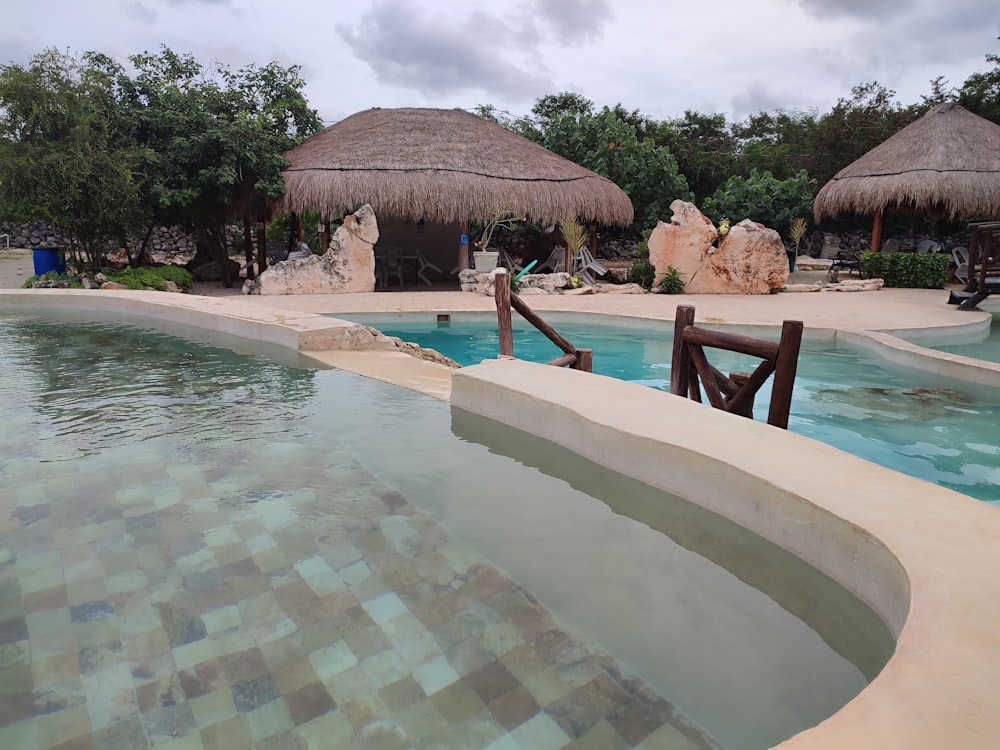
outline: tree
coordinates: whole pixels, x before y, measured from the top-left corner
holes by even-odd
[[[266,199],[279,197],[285,189],[280,171],[288,164],[281,155],[322,126],[316,113],[306,105],[298,66],[285,69],[273,62],[261,68],[252,65],[234,72],[219,64],[208,75],[191,55],[179,55],[164,47],[157,56],[147,53],[130,57],[136,75],[121,78],[120,85],[142,155],[143,186],[151,224],[181,225],[194,234],[200,250],[220,262],[224,282],[229,285],[226,225],[236,214],[260,211]]]
[[[986,60],[994,65],[992,70],[972,74],[964,83],[958,94],[958,103],[973,112],[1000,125],[1000,55],[994,54],[986,54]]]
[[[71,250],[77,265],[99,270],[108,247],[124,238],[141,221],[140,194],[134,175],[138,162],[136,144],[131,137],[116,98],[116,78],[120,71],[106,56],[88,53],[79,58],[50,48],[34,56],[27,67],[12,64],[0,68],[0,197],[7,217],[21,221],[41,221],[62,227],[71,236]]]
[[[812,147],[815,163],[811,173],[822,186],[837,172],[915,120],[927,109],[914,104],[905,108],[895,100],[895,92],[874,82],[859,85],[852,88],[851,99],[840,98],[831,111],[818,119],[814,133]]]
[[[655,144],[668,150],[676,159],[679,171],[683,174],[694,195],[694,199],[699,202],[712,193],[733,171],[736,144],[730,130],[724,114],[707,115],[687,110],[682,118],[664,121],[651,128],[650,136]]]
[[[753,169],[769,172],[779,179],[788,179],[803,169],[810,171],[814,165],[811,146],[811,138],[816,126],[816,113],[778,110],[774,112],[762,112],[749,116],[743,123],[733,123],[731,130],[736,144],[735,165],[741,175],[748,176]]]
[[[692,195],[684,178],[678,171],[677,162],[667,149],[658,146],[648,139],[639,141],[634,126],[621,120],[612,109],[605,107],[598,113],[563,114],[550,121],[543,134],[542,145],[554,152],[611,180],[621,187],[631,198],[635,213],[635,227],[640,230],[654,226],[658,220],[669,220],[671,213],[668,205],[675,199],[691,200]]]

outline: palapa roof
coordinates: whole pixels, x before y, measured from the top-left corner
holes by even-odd
[[[933,107],[922,117],[904,128],[837,173],[818,193],[814,203],[815,220],[844,213],[873,214],[879,210],[928,212],[949,220],[984,218],[1000,218],[1000,127],[954,103],[943,103]]]
[[[287,191],[276,207],[280,211],[318,210],[331,214],[349,213],[367,202],[377,214],[434,222],[483,221],[509,203],[513,211],[539,222],[558,222],[570,214],[605,224],[630,225],[634,209],[626,193],[613,182],[483,118],[458,109],[375,109],[359,112],[319,132],[283,155],[291,164],[283,173]]]

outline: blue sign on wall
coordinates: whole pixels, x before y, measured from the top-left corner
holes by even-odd
[[[468,245],[469,240],[468,239],[468,234],[466,233],[460,233],[460,244],[463,245]]]

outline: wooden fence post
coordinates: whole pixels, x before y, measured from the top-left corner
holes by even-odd
[[[501,356],[514,356],[513,346],[511,299],[510,277],[506,270],[501,268],[494,273],[495,293],[495,300],[497,311],[499,339],[499,352]]]

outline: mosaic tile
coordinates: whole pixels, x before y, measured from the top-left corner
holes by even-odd
[[[614,729],[605,719],[601,718],[589,729],[583,735],[566,746],[566,750],[627,750],[630,746]]]
[[[452,668],[443,653],[413,668],[412,672],[414,677],[420,684],[425,693],[429,696],[433,696],[436,692],[460,679],[458,673]]]
[[[354,729],[345,715],[339,709],[325,715],[312,720],[297,727],[298,734],[306,741],[309,750],[329,750],[333,748],[347,747],[348,741],[353,737]]]
[[[308,656],[309,660],[320,679],[325,680],[357,665],[357,659],[344,640],[340,640],[329,646],[311,651]]]
[[[296,725],[303,724],[323,715],[336,708],[336,704],[324,685],[317,681],[284,695],[284,699],[292,721]]]
[[[30,686],[25,690],[18,691],[9,689],[5,686],[3,691],[0,695],[0,728],[29,719],[36,715],[35,702],[33,692]],[[6,675],[0,673],[0,681],[6,680]]]
[[[362,669],[367,674],[374,689],[378,690],[401,679],[409,674],[409,669],[397,651],[391,649],[387,649],[370,656],[359,663]]]
[[[267,675],[269,670],[258,647],[254,647],[242,651],[220,656],[218,660],[230,684],[233,685]]]
[[[284,696],[294,692],[315,682],[319,679],[311,663],[305,657],[272,668],[272,676],[276,687]]]
[[[94,746],[99,750],[109,749],[122,750],[146,750],[148,744],[144,726],[140,717],[136,716],[107,726],[94,732],[93,737]]]
[[[200,727],[206,727],[223,722],[238,716],[238,711],[236,707],[232,691],[223,685],[218,689],[193,697],[189,697],[188,703],[197,722]],[[242,722],[237,722],[242,726]]]
[[[78,706],[68,709],[40,716],[37,718],[38,745],[44,750],[83,736],[91,733],[88,714],[85,706]]]
[[[248,713],[278,698],[278,693],[274,686],[271,676],[267,674],[230,685],[235,707],[241,713]]]
[[[197,724],[188,702],[184,702],[171,706],[167,706],[142,713],[141,718],[147,733],[154,746],[160,746],[164,739],[180,737],[197,731]]]
[[[187,699],[191,700],[220,690],[229,684],[222,666],[215,658],[200,663],[191,668],[182,669],[178,673],[178,679],[181,687]]]
[[[246,725],[240,717],[236,716],[207,726],[200,732],[200,737],[204,750],[234,750],[238,748],[249,748],[252,741]]]
[[[636,747],[640,750],[714,750],[714,746],[710,744],[702,738],[697,741],[684,733],[676,727],[668,724],[657,729]]]
[[[132,688],[132,675],[126,663],[117,663],[99,671],[85,672],[80,676],[87,699],[86,707],[91,727],[96,730],[134,715],[137,711],[137,706]]]
[[[68,607],[68,597],[66,585],[61,583],[60,585],[38,591],[25,594],[23,598],[23,608],[25,612],[35,612],[44,610]],[[0,643],[4,635],[0,633]],[[10,611],[5,609],[0,610],[5,612]],[[0,624],[0,630],[2,630],[2,624]]]
[[[30,646],[28,640],[18,640],[0,646],[0,669],[4,669],[19,664],[31,664]],[[75,661],[75,653],[73,657]]]
[[[534,750],[556,750],[568,743],[570,739],[554,721],[546,713],[539,713],[510,732],[510,734],[518,743],[521,747],[530,748]]]
[[[280,734],[292,728],[293,724],[284,700],[279,698],[270,701],[251,711],[242,715],[251,739],[255,742]]]
[[[0,644],[9,644],[18,641],[27,639],[29,635],[27,620],[23,617],[17,617],[0,622]]]

